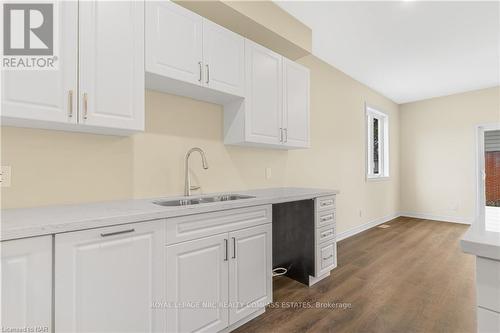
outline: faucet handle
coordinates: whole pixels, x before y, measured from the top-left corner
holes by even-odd
[[[197,190],[201,188],[200,186],[190,186],[190,190]]]

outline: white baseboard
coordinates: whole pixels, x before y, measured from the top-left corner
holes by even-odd
[[[337,235],[336,240],[339,241],[355,235],[366,230],[387,222],[391,220],[400,216],[399,212],[396,212],[396,213],[379,218],[376,219],[364,224],[347,230],[339,233]]]
[[[447,216],[436,215],[424,213],[408,212],[400,212],[399,216],[431,220],[443,222],[447,222],[463,224],[471,225],[472,219],[470,218],[459,217]]]

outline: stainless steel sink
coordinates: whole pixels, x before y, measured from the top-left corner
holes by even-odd
[[[165,206],[184,206],[200,204],[217,202],[230,201],[243,199],[256,198],[253,196],[237,194],[223,194],[221,195],[210,196],[204,197],[190,198],[186,198],[174,200],[158,201],[154,201],[153,203],[158,205]]]

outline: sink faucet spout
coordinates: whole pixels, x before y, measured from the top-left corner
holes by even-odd
[[[186,196],[190,196],[191,194],[191,190],[200,188],[191,186],[191,182],[189,172],[189,158],[192,152],[199,152],[201,156],[202,160],[202,165],[204,169],[208,169],[208,163],[204,152],[201,148],[197,147],[195,147],[190,149],[187,153],[185,157],[185,182],[184,195]]]

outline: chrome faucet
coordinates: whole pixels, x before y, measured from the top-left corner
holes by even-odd
[[[202,160],[202,164],[204,169],[208,169],[208,165],[204,151],[200,148],[196,147],[190,149],[187,153],[185,157],[185,184],[184,195],[186,196],[190,196],[191,194],[191,190],[196,190],[200,188],[199,186],[191,186],[191,184],[189,172],[189,158],[191,154],[191,153],[196,151],[200,153]]]

